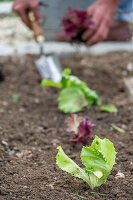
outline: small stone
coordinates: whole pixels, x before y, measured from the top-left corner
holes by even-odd
[[[5,146],[8,146],[8,143],[5,141],[0,142]]]
[[[119,170],[115,177],[116,180],[120,178],[125,178],[125,175],[120,171]]]
[[[20,153],[16,153],[16,155],[18,158],[22,158],[23,156],[23,152],[18,152]]]
[[[29,127],[29,123],[25,123],[24,126]]]
[[[9,151],[9,156],[11,156],[15,154],[15,151],[13,150],[11,151]]]
[[[34,101],[37,105],[38,104],[40,103],[39,99],[35,98]]]
[[[131,98],[133,98],[133,77],[129,78],[125,78],[124,81],[126,87],[128,91]]]
[[[41,132],[44,131],[44,128],[40,126],[37,128],[37,131]]]
[[[124,124],[123,125],[122,123],[121,128],[125,130],[127,129],[127,126]]]
[[[27,186],[23,186],[23,189],[27,189],[29,187]]]
[[[14,194],[11,192],[8,194],[11,196]]]
[[[130,165],[133,165],[133,162],[130,162]]]
[[[54,186],[51,184],[49,184],[49,186],[50,190],[54,190]]]
[[[20,108],[19,111],[19,112],[24,113],[25,111],[25,109],[24,108]]]
[[[133,63],[128,63],[127,65],[127,69],[130,73],[131,72],[133,71]]]
[[[8,102],[4,101],[2,102],[3,106],[7,106],[8,104]]]

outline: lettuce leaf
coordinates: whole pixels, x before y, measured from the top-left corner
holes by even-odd
[[[58,167],[62,169],[62,170],[67,172],[71,174],[73,174],[71,175],[82,179],[88,183],[89,185],[90,183],[89,176],[87,174],[84,169],[81,168],[72,160],[65,154],[61,146],[59,146],[58,148],[57,146],[58,152],[58,153],[56,157],[56,163]]]
[[[99,186],[104,183],[105,183],[111,171],[113,166],[115,163],[116,153],[113,144],[107,139],[106,138],[102,140],[97,136],[95,136],[95,138],[92,143],[93,144],[89,147],[83,147],[81,152],[81,156],[82,164],[86,167],[83,169],[81,168],[65,154],[61,147],[58,147],[58,153],[56,157],[56,163],[58,167],[74,176],[82,179],[86,182],[87,182],[91,189],[92,189]]]
[[[42,86],[49,86],[61,88],[62,87],[61,83],[57,83],[51,80],[44,80],[46,79],[42,80],[41,85]]]
[[[95,91],[94,91],[87,87],[86,83],[80,80],[78,77],[71,75],[71,70],[68,68],[67,68],[63,71],[62,76],[62,78],[60,82],[61,83],[54,83],[53,81],[49,80],[43,80],[41,84],[43,86],[50,86],[57,87],[62,89],[59,95],[58,101],[59,105],[58,107],[60,111],[63,111],[64,113],[77,112],[81,111],[84,107],[88,105],[91,107],[94,105],[101,105],[101,101]]]
[[[65,112],[63,113],[68,113],[72,112],[73,113],[81,111],[83,108],[84,107],[88,105],[88,102],[85,97],[81,90],[77,87],[75,86],[71,86],[67,88],[66,88],[63,90],[61,92],[59,96],[58,101],[59,105],[58,106],[59,110]]]
[[[100,111],[102,111],[114,113],[118,112],[118,110],[115,105],[111,104],[107,105],[105,105],[100,108]]]
[[[71,117],[68,117],[66,121],[67,123],[67,132],[70,133],[71,133],[75,136],[69,141],[76,142],[80,142],[84,145],[88,144],[87,143],[87,142],[91,136],[91,129],[95,127],[95,124],[94,124],[90,121],[88,117],[80,117],[76,114],[71,114]]]

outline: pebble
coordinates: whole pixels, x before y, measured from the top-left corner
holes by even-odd
[[[50,190],[54,190],[54,186],[51,184],[49,184],[49,186]]]
[[[14,194],[11,192],[8,194],[11,196]]]
[[[44,131],[44,128],[40,126],[37,128],[37,131],[41,132]]]
[[[23,186],[23,189],[27,189],[29,187],[27,186]]]
[[[11,151],[9,151],[9,156],[11,156],[15,154],[15,151],[13,150]]]
[[[34,102],[37,104],[41,103],[40,102],[40,100],[36,98],[35,97]]]
[[[24,108],[20,108],[19,111],[19,112],[24,113],[25,111],[25,109]]]
[[[19,158],[25,157],[30,158],[33,156],[31,152],[32,151],[25,150],[24,151],[16,153],[16,156]]]
[[[130,73],[131,72],[133,71],[133,63],[128,63],[127,65],[127,69]]]
[[[8,146],[8,143],[6,141],[2,140],[2,142],[1,142],[4,146]]]
[[[6,101],[4,101],[2,102],[3,106],[7,106],[8,104],[8,102]]]
[[[127,126],[124,124],[123,125],[122,123],[121,128],[125,130],[127,129]]]
[[[120,171],[119,170],[115,177],[116,180],[120,178],[125,178],[125,175]]]

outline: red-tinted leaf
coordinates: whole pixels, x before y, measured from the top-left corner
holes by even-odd
[[[67,127],[67,132],[72,133],[73,132],[74,133],[78,133],[78,127],[81,121],[82,121],[82,117],[77,117],[79,116],[75,114],[71,114],[71,117],[69,117],[66,119],[67,125],[68,129]]]
[[[62,19],[62,24],[64,29],[64,33],[67,34],[65,35],[71,37],[71,39],[74,39],[82,41],[81,36],[83,32],[89,28],[92,28],[94,24],[92,20],[89,19],[86,11],[83,11],[79,9],[69,9],[67,13],[66,12],[66,16]]]
[[[89,138],[90,138],[91,134],[91,129],[96,125],[92,123],[88,118],[89,117],[82,118],[84,117],[79,117],[79,116],[75,114],[71,114],[72,117],[67,118],[67,123],[68,129],[67,127],[67,132],[75,134],[74,138],[71,139],[72,142],[80,142],[84,145],[86,145]]]
[[[96,124],[92,124],[90,120],[89,121],[88,117],[85,118],[84,117],[78,127],[78,132],[72,140],[71,138],[71,141],[76,142],[80,142],[84,145],[86,145],[89,138],[90,138],[91,134],[91,130],[95,125]]]

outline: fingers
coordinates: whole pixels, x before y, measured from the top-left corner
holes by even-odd
[[[103,16],[103,14],[100,9],[95,11],[93,8],[94,7],[92,7],[88,9],[89,15],[92,13],[93,19],[92,19],[94,24],[92,28],[91,29],[87,28],[89,29],[85,32],[84,33],[82,36],[82,39],[85,41],[93,35],[97,29],[99,25],[102,20]]]
[[[108,20],[106,19],[104,19],[100,26],[99,26],[97,31],[96,32],[90,40],[88,40],[87,44],[89,45],[93,45],[104,40],[107,36],[109,29],[107,25]]]
[[[21,18],[24,23],[29,27],[30,27],[29,21],[27,16],[25,12],[26,8],[25,5],[17,4],[13,4],[13,11],[17,13]]]
[[[14,1],[13,7],[13,11],[15,11],[21,18],[24,23],[29,27],[30,27],[30,25],[27,14],[27,10],[29,10],[33,11],[34,14],[36,19],[40,24],[41,22],[42,24],[43,20],[41,16],[40,10],[39,9],[39,5],[37,0],[27,0],[29,1],[25,0],[21,1],[17,0],[18,1]]]

